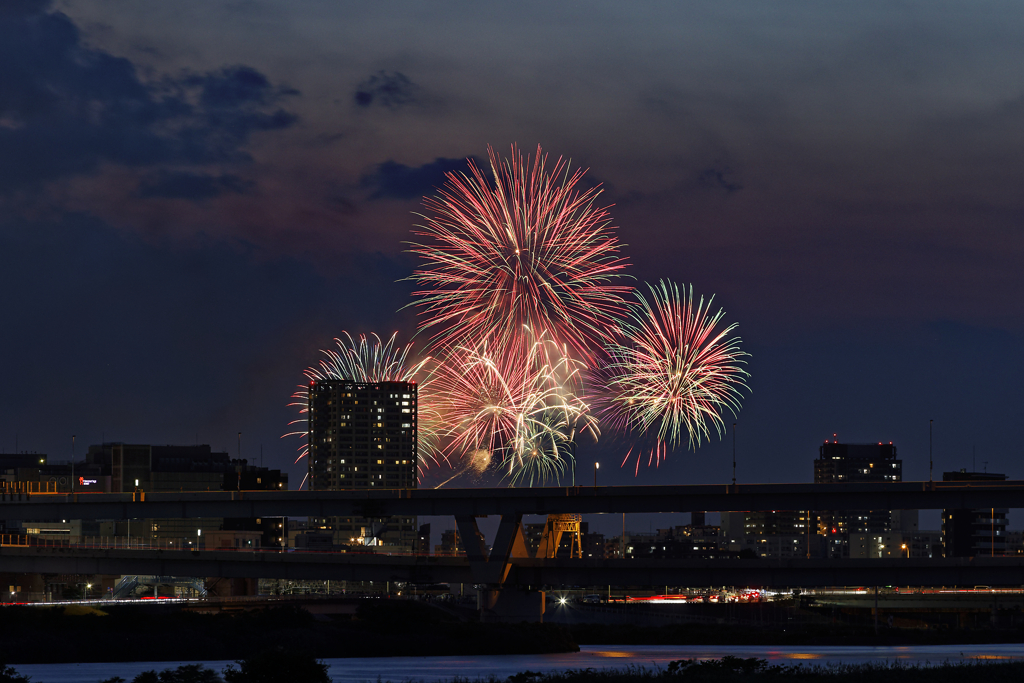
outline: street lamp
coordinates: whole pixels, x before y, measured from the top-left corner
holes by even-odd
[[[130,525],[131,517],[127,521],[127,538],[129,550],[131,548],[131,544]],[[135,492],[139,491],[138,490],[139,484],[139,479],[136,478],[134,481],[135,483]],[[135,496],[133,492],[133,500],[134,502]]]
[[[599,462],[595,461],[594,468],[594,486],[596,489],[597,485],[597,478],[599,467]]]
[[[572,480],[572,486],[575,486],[575,472],[576,450],[576,444],[574,440],[574,433],[570,435],[570,439],[567,444],[567,446],[570,452]]]
[[[907,552],[907,559],[909,559],[909,551],[908,547],[906,543],[902,543],[904,544],[901,544],[901,550]]]

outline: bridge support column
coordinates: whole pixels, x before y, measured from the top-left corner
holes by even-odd
[[[544,593],[540,591],[528,591],[513,585],[505,585],[512,567],[509,561],[510,557],[527,557],[527,552],[521,526],[522,514],[504,514],[501,518],[493,547],[488,555],[483,535],[479,531],[475,515],[459,515],[455,518],[461,540],[467,556],[475,584],[486,586],[478,592],[478,605],[482,621],[543,621],[544,605]]]
[[[478,594],[478,606],[480,610],[481,621],[490,622],[542,622],[545,609],[545,595],[544,591],[525,590],[511,586],[501,588],[481,590]]]

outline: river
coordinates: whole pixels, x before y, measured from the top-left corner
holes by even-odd
[[[757,657],[775,663],[797,664],[854,663],[901,660],[906,663],[925,665],[974,659],[991,660],[1024,659],[1024,644],[1000,644],[996,645],[966,645],[870,647],[672,646],[582,646],[580,653],[539,655],[359,658],[327,659],[334,683],[374,683],[379,679],[399,683],[410,681],[429,683],[456,677],[475,679],[492,675],[501,679],[525,670],[541,672],[591,668],[620,668],[630,665],[664,668],[670,661],[682,659],[718,659],[729,655],[741,658]],[[33,683],[94,683],[113,676],[119,676],[129,681],[141,671],[161,670],[195,662],[183,660],[176,662],[144,662],[13,665],[19,673],[30,676]],[[233,662],[228,661],[210,661],[201,663],[218,672]]]

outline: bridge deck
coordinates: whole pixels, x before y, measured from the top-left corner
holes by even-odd
[[[507,584],[538,588],[549,586],[750,586],[754,587],[881,586],[1024,586],[1024,557],[939,559],[765,560],[682,560],[512,559]],[[303,579],[431,583],[475,583],[469,562],[463,558],[373,554],[81,549],[8,547],[0,549],[0,565],[6,573],[114,574],[138,574],[174,576]]]
[[[865,509],[1024,508],[1024,481],[996,482],[918,482],[835,484],[745,484],[741,485],[562,487],[553,488],[423,489],[348,491],[285,491],[82,493],[68,494],[0,493],[0,519],[109,519],[227,517],[323,516],[459,515],[631,513],[755,510],[850,510]]]

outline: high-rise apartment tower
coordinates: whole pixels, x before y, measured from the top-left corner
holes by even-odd
[[[308,461],[310,490],[363,490],[373,488],[415,488],[417,484],[417,384],[407,382],[359,383],[345,380],[319,380],[309,386],[308,412],[309,426]],[[335,544],[400,547],[412,550],[417,541],[416,519],[412,517],[369,518],[334,517],[311,520],[313,527],[333,532]]]

